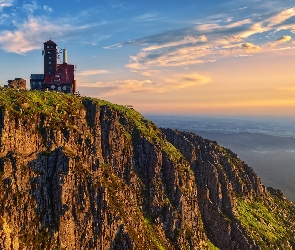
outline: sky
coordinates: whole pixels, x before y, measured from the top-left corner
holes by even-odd
[[[100,98],[117,104],[132,105],[137,110],[145,114],[219,115],[272,116],[295,116],[295,0],[274,1],[258,0],[187,0],[175,1],[161,0],[157,1],[137,0],[120,1],[116,0],[94,0],[32,1],[0,0],[0,85],[6,84],[7,80],[19,77],[26,79],[28,87],[30,74],[43,72],[43,63],[42,50],[44,42],[51,39],[61,48],[68,48],[68,63],[77,65],[75,75],[78,90],[82,95]]]

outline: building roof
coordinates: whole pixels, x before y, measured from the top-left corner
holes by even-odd
[[[51,40],[49,40],[43,44],[51,44],[58,45]]]

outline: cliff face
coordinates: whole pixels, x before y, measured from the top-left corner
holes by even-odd
[[[132,109],[89,98],[82,98],[64,94],[28,91],[29,92],[16,92],[12,90],[0,90],[0,249],[218,249],[267,249],[275,247],[281,249],[291,249],[295,235],[293,228],[295,220],[295,209],[278,190],[265,190],[256,174],[231,151],[220,147],[217,143],[205,140],[194,134],[158,128]]]
[[[246,232],[241,224],[236,218],[236,193],[250,200],[256,197],[264,197],[266,194],[265,189],[262,185],[258,177],[251,168],[239,160],[236,155],[229,150],[223,149],[216,143],[202,138],[192,133],[174,131],[170,129],[162,129],[167,136],[168,141],[172,142],[181,152],[190,163],[190,167],[194,170],[198,193],[198,200],[204,224],[209,238],[219,247],[223,249],[235,249],[239,248],[248,249],[259,249]]]

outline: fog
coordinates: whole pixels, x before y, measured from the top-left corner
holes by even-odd
[[[208,117],[176,116],[164,116],[146,115],[147,118],[151,120],[159,127],[168,127],[184,131],[189,131],[194,132],[204,138],[217,141],[219,145],[230,149],[234,152],[244,161],[251,166],[261,179],[263,184],[275,188],[281,189],[288,199],[295,203],[295,184],[294,180],[295,176],[295,119],[286,117],[220,117],[222,118]]]

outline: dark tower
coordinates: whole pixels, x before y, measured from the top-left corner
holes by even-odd
[[[52,41],[50,40],[44,43],[44,75],[49,74],[55,75],[57,67],[57,45]]]

